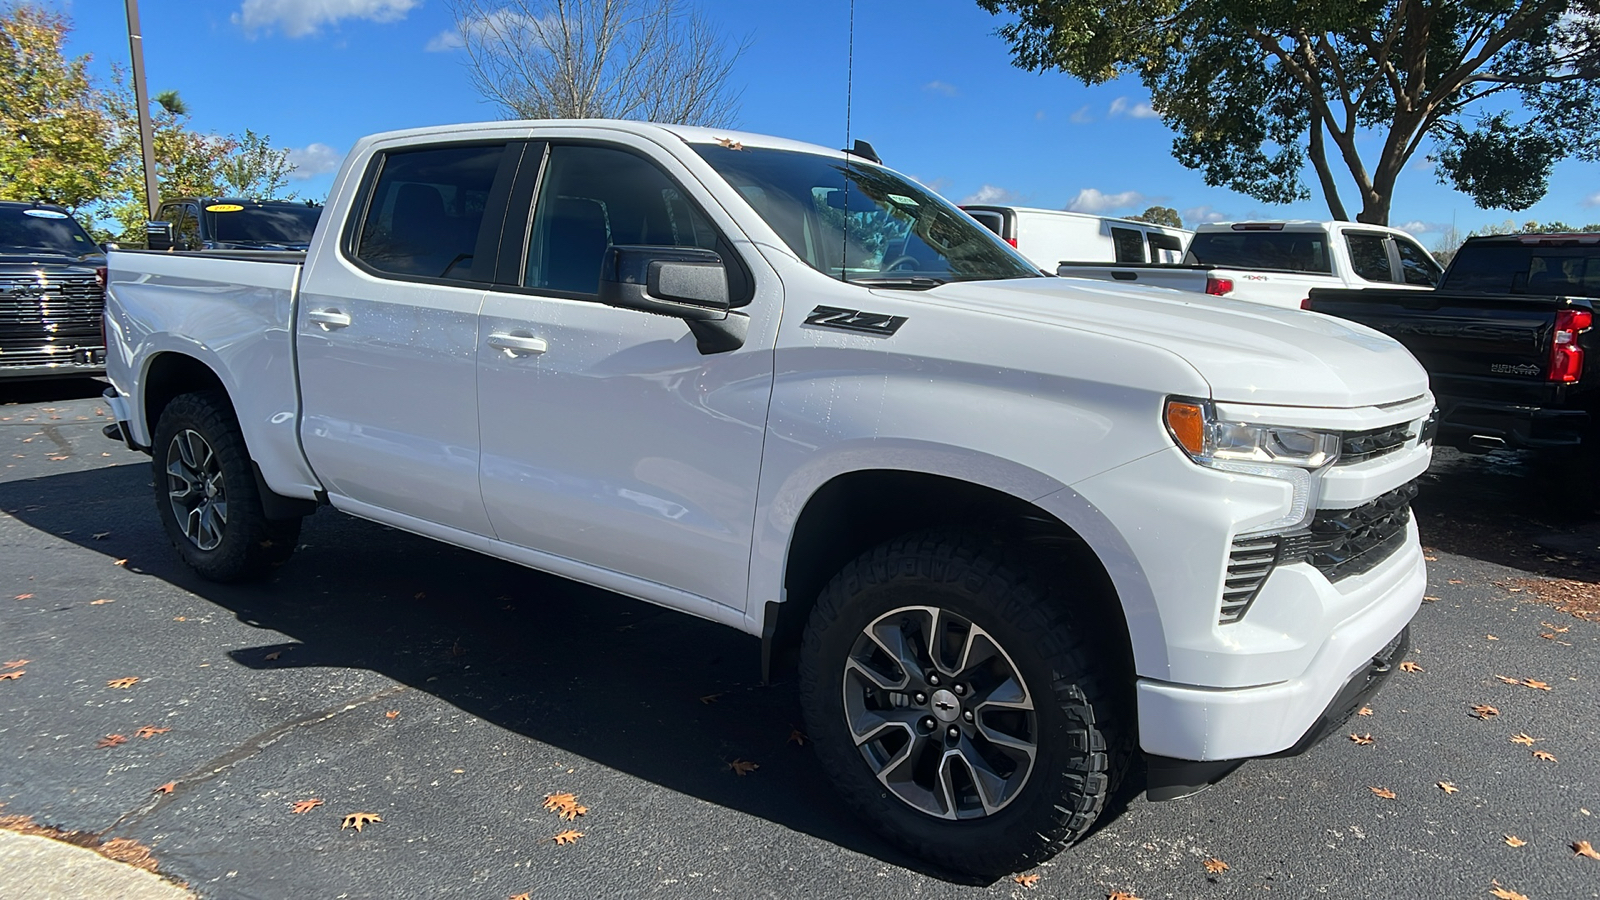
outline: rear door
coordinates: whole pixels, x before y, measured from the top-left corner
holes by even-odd
[[[757,482],[773,369],[773,344],[782,296],[775,277],[755,253],[736,253],[734,225],[679,163],[641,139],[618,136],[615,143],[552,141],[539,166],[524,164],[507,222],[508,247],[502,250],[501,278],[485,301],[477,345],[482,442],[482,491],[497,537],[516,545],[674,588],[734,609],[744,610]],[[726,263],[732,303],[750,314],[749,337],[738,351],[704,355],[682,320],[603,305],[596,300],[601,257],[610,244],[697,247],[716,251]],[[677,603],[670,595],[652,595],[660,602]]]
[[[389,512],[482,535],[492,534],[478,486],[479,448],[477,404],[478,313],[494,270],[507,195],[520,158],[521,145],[503,140],[399,147],[375,154],[334,252],[330,240],[307,267],[299,305],[298,348],[303,409],[302,438],[307,459],[339,505],[358,513]]]

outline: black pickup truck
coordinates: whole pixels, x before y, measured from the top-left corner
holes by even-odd
[[[104,371],[105,343],[102,327],[105,253],[65,209],[47,204],[4,201],[0,203],[0,379],[12,379],[99,375]]]
[[[185,197],[164,200],[155,219],[146,224],[147,249],[187,251],[208,250],[306,250],[321,214],[321,207],[299,202],[217,197]]]
[[[1462,245],[1434,291],[1316,289],[1310,292],[1305,308],[1355,321],[1390,335],[1406,346],[1427,370],[1439,407],[1437,440],[1442,444],[1478,451],[1502,448],[1550,449],[1583,447],[1586,456],[1600,452],[1600,364],[1590,362],[1600,343],[1593,329],[1595,304],[1600,301],[1600,234],[1522,234],[1470,238]]]

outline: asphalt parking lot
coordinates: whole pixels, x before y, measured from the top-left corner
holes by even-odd
[[[1299,758],[1251,762],[1203,795],[1155,804],[1126,792],[1095,833],[1034,873],[1038,881],[971,884],[896,852],[846,814],[803,741],[793,683],[759,684],[757,641],[734,631],[324,510],[307,521],[296,556],[265,584],[227,587],[202,582],[179,564],[153,514],[148,460],[100,436],[107,414],[93,381],[0,388],[0,664],[0,726],[0,816],[147,844],[164,874],[211,898],[353,897],[889,897],[1230,898],[1235,897],[1478,898],[1498,889],[1536,900],[1600,897],[1600,861],[1574,853],[1574,842],[1600,843],[1600,526],[1522,456],[1440,457],[1416,506],[1431,560],[1429,597],[1413,624],[1412,672],[1399,672],[1348,729],[1372,741],[1335,736]],[[570,791],[589,811],[571,823],[542,808],[544,796]],[[379,817],[359,832],[340,823],[358,811]],[[583,834],[569,845],[551,840],[567,828]]]

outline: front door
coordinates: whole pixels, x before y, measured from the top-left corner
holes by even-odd
[[[773,342],[780,295],[771,271],[758,280],[726,239],[732,221],[716,226],[687,187],[689,179],[669,157],[653,158],[647,146],[550,143],[519,249],[525,261],[511,269],[515,283],[498,285],[485,298],[478,339],[482,490],[495,533],[502,540],[664,585],[743,611],[763,433],[772,386]],[[611,244],[684,246],[711,249],[722,255],[730,273],[730,296],[751,315],[749,339],[736,351],[703,356],[683,320],[600,305],[596,299],[602,253]],[[506,228],[514,233],[515,201]]]
[[[521,147],[501,142],[401,148],[377,155],[352,208],[356,211],[337,252],[325,241],[323,255],[308,265],[299,303],[298,350],[303,406],[302,438],[307,458],[336,502],[355,512],[386,511],[482,535],[492,534],[478,486],[479,457],[476,356],[479,310],[492,275],[501,217],[484,214],[497,196],[501,212]]]

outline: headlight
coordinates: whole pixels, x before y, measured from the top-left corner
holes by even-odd
[[[1314,512],[1313,501],[1320,471],[1337,460],[1341,442],[1338,434],[1305,429],[1219,419],[1210,402],[1182,399],[1168,399],[1165,411],[1165,422],[1170,435],[1194,462],[1216,469],[1286,481],[1294,487],[1290,511],[1278,519],[1252,529],[1249,533],[1289,530],[1303,524]]]

